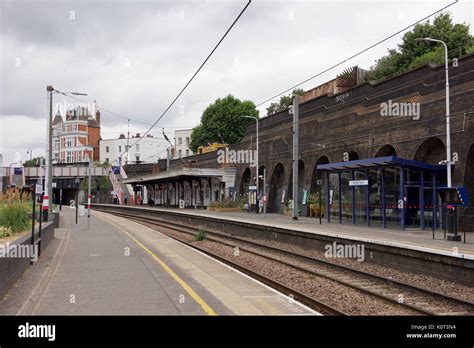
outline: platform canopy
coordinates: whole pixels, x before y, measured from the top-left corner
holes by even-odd
[[[342,162],[323,164],[317,165],[317,170],[326,171],[340,171],[360,169],[364,169],[381,167],[392,166],[400,166],[412,168],[422,169],[431,171],[435,171],[446,170],[446,165],[437,165],[429,164],[422,162],[400,158],[395,156],[387,156],[385,157],[381,157],[357,160]]]
[[[140,177],[135,178],[131,178],[123,180],[123,184],[133,184],[137,185],[154,182],[167,179],[170,180],[176,179],[189,180],[196,180],[200,178],[206,178],[215,177],[220,178],[231,175],[235,175],[235,168],[220,169],[208,168],[182,168],[182,169],[170,171],[161,172],[156,174],[145,175]]]

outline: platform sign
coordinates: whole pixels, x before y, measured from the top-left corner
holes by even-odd
[[[14,170],[14,175],[21,175],[23,171],[22,172],[22,167],[15,167]]]
[[[43,188],[41,184],[36,184],[35,187],[35,195],[38,195],[36,196],[42,195]]]
[[[459,206],[467,206],[468,200],[467,193],[465,187],[452,187],[450,188],[444,187],[438,188],[438,192],[439,192],[441,197],[442,203],[450,205]]]
[[[367,186],[368,184],[368,180],[350,180],[349,182],[349,186]]]

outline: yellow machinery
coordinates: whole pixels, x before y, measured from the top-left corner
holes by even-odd
[[[226,148],[227,146],[227,144],[215,143],[213,143],[207,146],[199,146],[198,149],[198,154],[208,153],[211,152],[216,151],[221,148]]]

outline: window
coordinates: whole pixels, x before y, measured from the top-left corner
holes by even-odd
[[[107,163],[109,163],[109,158],[105,158],[105,163],[109,164]]]
[[[189,156],[189,149],[186,149],[186,156]]]
[[[70,151],[67,152],[66,161],[68,163],[72,163],[73,161],[72,152]]]
[[[118,148],[120,153],[122,152],[122,149],[120,144]]]
[[[180,136],[178,139],[178,144],[181,145],[182,145],[182,139]]]
[[[136,144],[136,150],[138,153],[139,149],[139,144]]]
[[[72,138],[67,138],[66,143],[66,147],[72,147]]]
[[[182,156],[182,150],[179,150],[178,152],[179,154],[180,159]]]
[[[109,146],[106,146],[106,153],[109,153]]]
[[[186,145],[189,145],[190,141],[190,138],[188,137],[186,137]]]
[[[140,160],[140,156],[137,155],[136,158],[136,159],[137,164]]]
[[[118,164],[121,165],[122,163],[122,159],[120,156],[118,159]]]

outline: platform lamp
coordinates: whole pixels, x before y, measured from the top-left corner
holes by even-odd
[[[49,201],[45,202],[48,204],[48,212],[52,212],[52,195],[53,189],[52,185],[53,179],[52,154],[52,145],[53,129],[52,125],[53,119],[53,92],[61,94],[65,96],[71,95],[78,96],[87,96],[87,93],[73,92],[64,92],[56,90],[52,85],[48,85],[46,89],[48,93],[49,103],[49,116],[47,119],[47,137],[48,141],[46,155],[46,161],[45,184],[46,188],[45,192]]]
[[[451,159],[451,148],[450,125],[450,101],[449,78],[449,74],[448,70],[449,66],[448,57],[448,49],[447,45],[444,41],[427,37],[425,38],[416,38],[415,41],[426,41],[440,43],[444,46],[445,56],[445,68],[446,90],[446,138],[447,136],[446,143],[446,152],[447,160],[446,158],[447,172],[447,187],[450,188],[452,187],[451,166],[453,163]]]
[[[416,38],[415,41],[426,41],[440,43],[444,46],[445,60],[445,70],[446,102],[446,160],[439,163],[442,164],[446,164],[447,172],[447,187],[448,189],[452,187],[452,180],[451,165],[455,163],[452,161],[451,152],[451,146],[450,123],[450,100],[449,77],[448,48],[446,42],[428,37],[424,38]],[[455,229],[453,235],[448,235],[448,240],[457,241],[461,241],[461,236],[457,234],[457,229]],[[453,211],[448,210],[448,213],[453,220],[457,220],[456,213],[456,206]],[[452,222],[451,226],[454,224]]]

